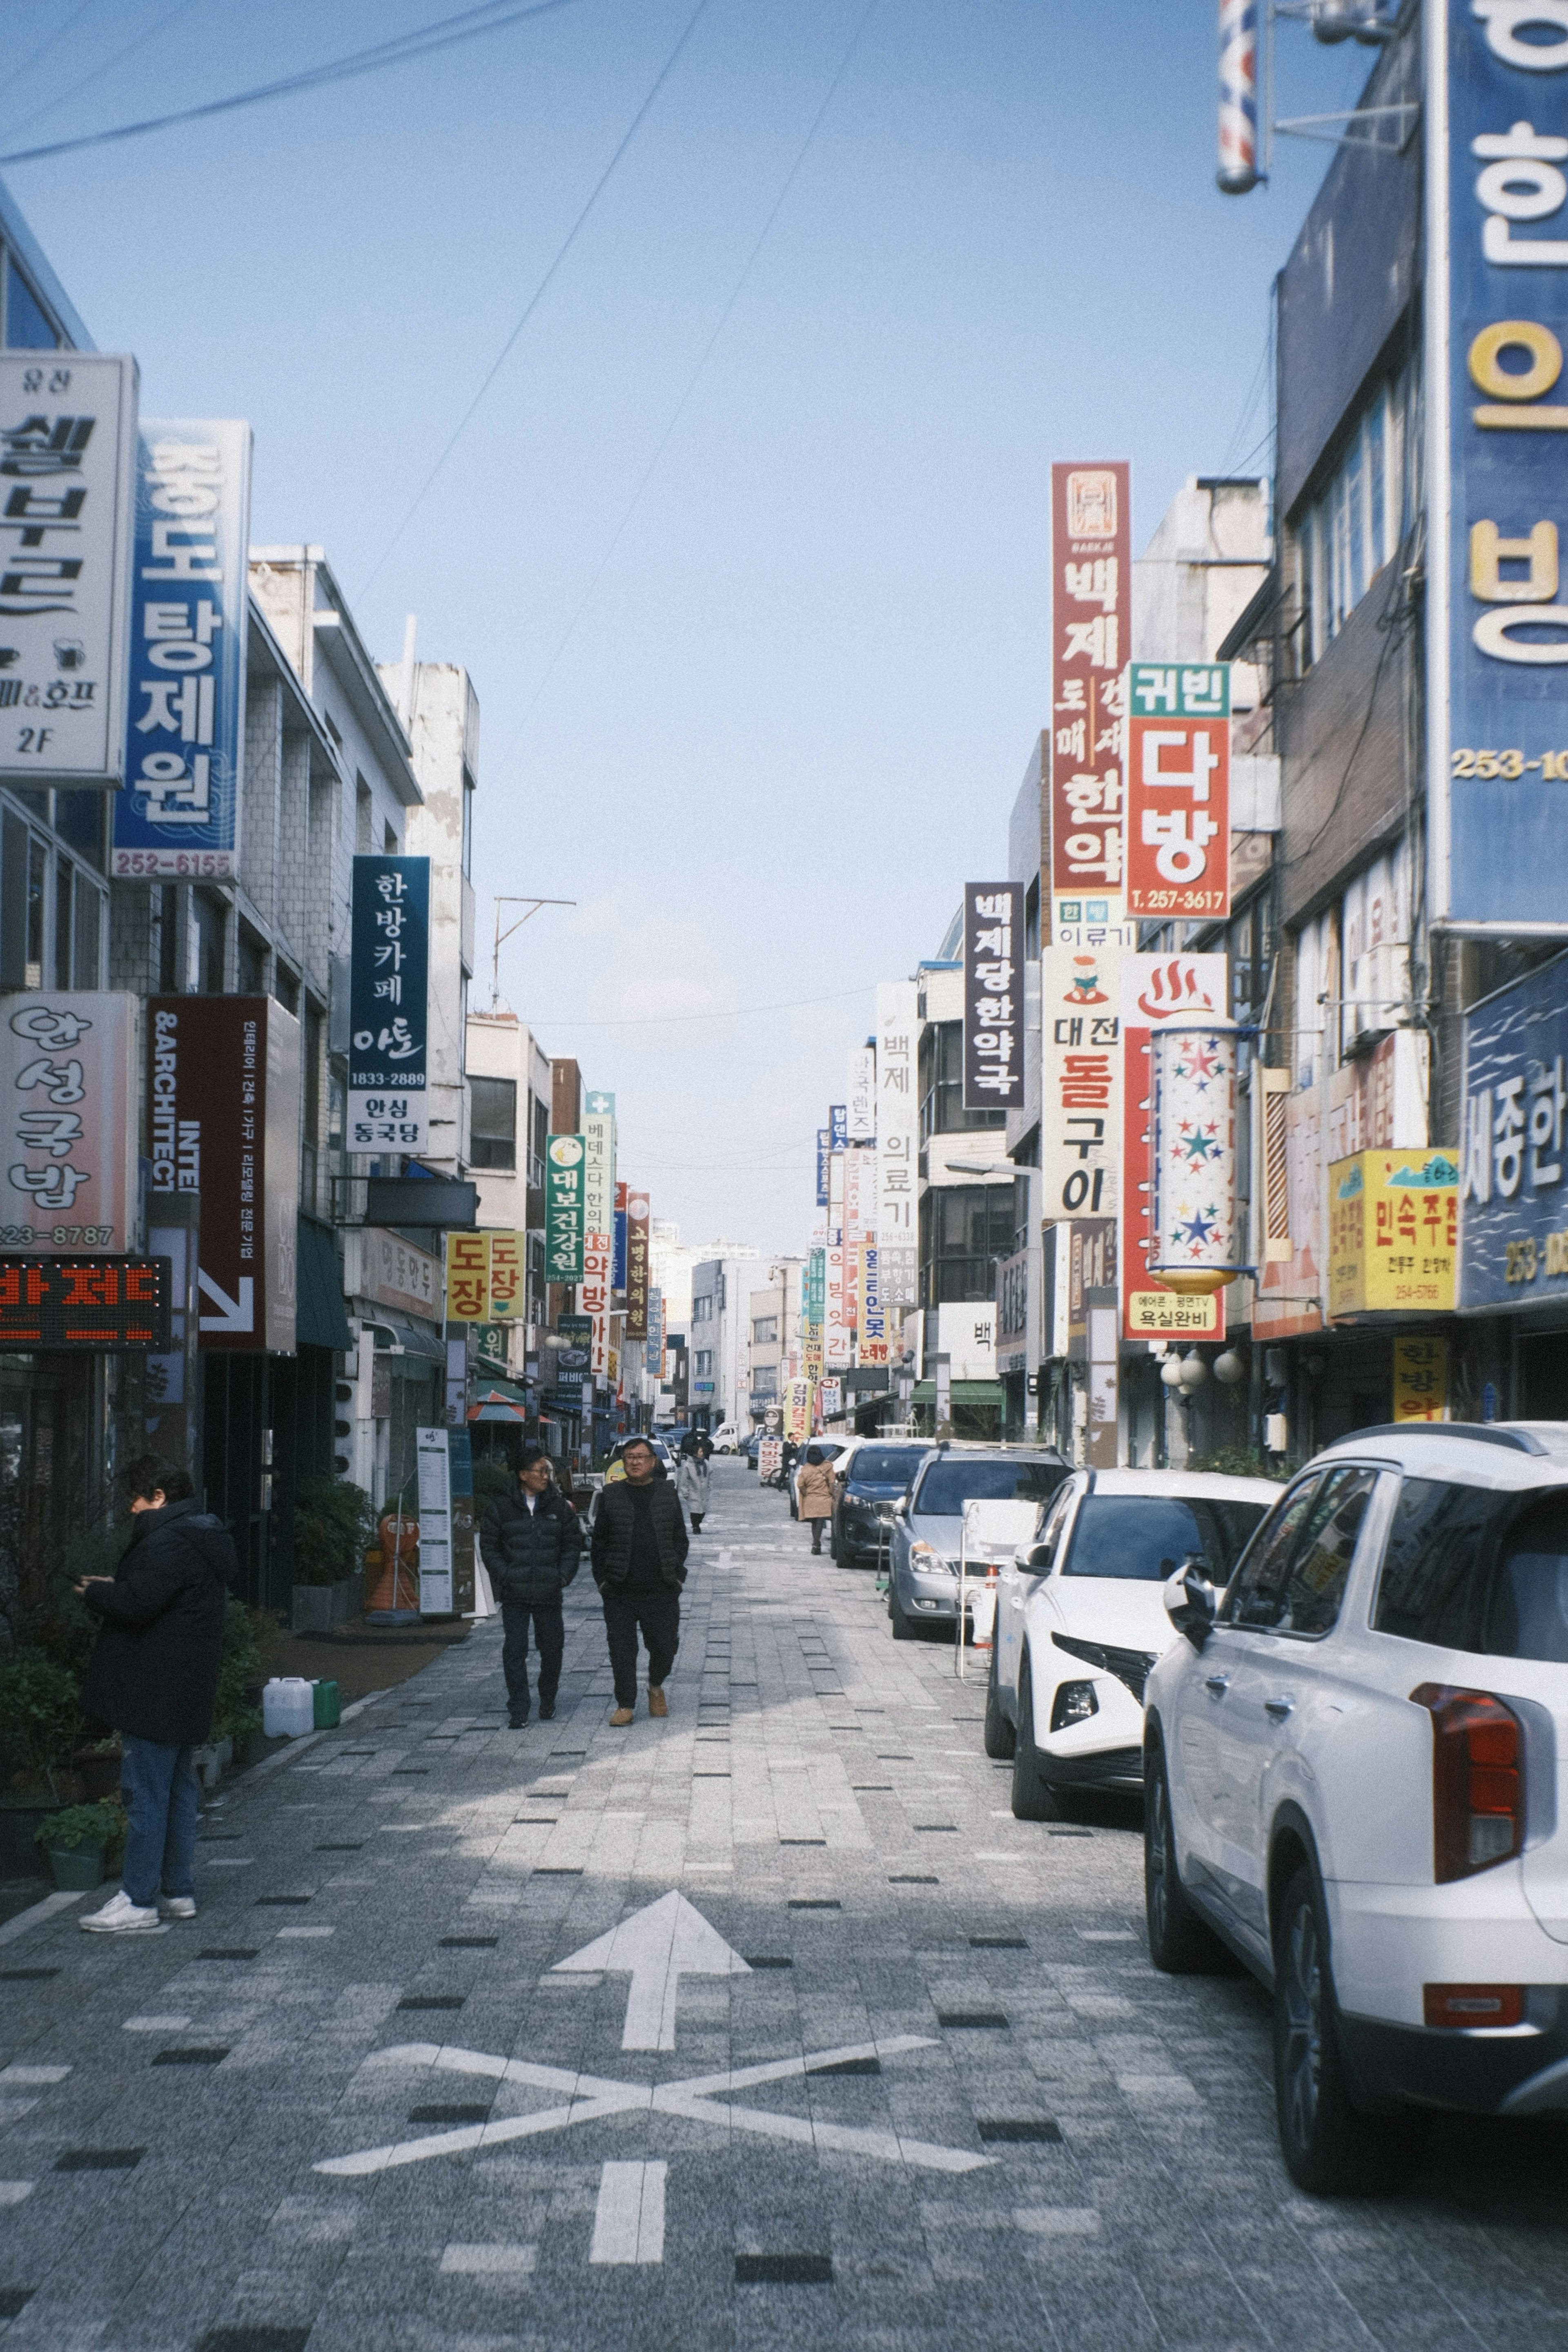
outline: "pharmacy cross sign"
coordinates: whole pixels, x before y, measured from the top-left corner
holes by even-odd
[[[633,2111],[674,2116],[737,2132],[954,2175],[988,2168],[995,2158],[907,2137],[895,2130],[867,2130],[731,2105],[730,2095],[766,2084],[821,2074],[932,2046],[932,2037],[904,2035],[657,2084],[612,2079],[436,2043],[401,2044],[371,2054],[368,2068],[430,2068],[556,2094],[559,2103],[523,2116],[457,2127],[321,2161],[313,2169],[325,2176],[360,2179],[438,2157],[495,2147]],[[674,2049],[676,1993],[680,1974],[742,1975],[750,1969],[684,1897],[672,1892],[558,1965],[559,1973],[626,1972],[631,1979],[622,2047],[626,2050]]]

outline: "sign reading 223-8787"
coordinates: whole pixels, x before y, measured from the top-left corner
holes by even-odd
[[[1433,516],[1427,649],[1434,915],[1462,928],[1568,929],[1562,879],[1568,765],[1568,610],[1563,542],[1568,525],[1568,8],[1563,0],[1429,0],[1426,119],[1431,213],[1427,287],[1428,512]]]

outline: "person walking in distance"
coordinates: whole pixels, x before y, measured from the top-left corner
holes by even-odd
[[[705,1441],[696,1432],[690,1432],[682,1442],[676,1474],[676,1494],[688,1514],[692,1534],[698,1532],[709,1506],[711,1477],[708,1462],[711,1445],[705,1450]]]
[[[797,1475],[797,1507],[800,1518],[810,1522],[813,1555],[821,1555],[822,1525],[825,1520],[831,1521],[833,1504],[833,1479],[831,1463],[824,1457],[820,1446],[808,1446],[804,1463]]]
[[[121,1777],[129,1822],[120,1889],[101,1910],[78,1922],[86,1932],[105,1933],[162,1932],[164,1921],[194,1918],[193,1865],[199,1804],[192,1752],[211,1735],[229,1595],[239,1571],[235,1547],[226,1528],[194,1499],[191,1477],[171,1462],[151,1454],[132,1461],[123,1475],[132,1522],[130,1541],[113,1576],[79,1579],[73,1588],[99,1623],[80,1696],[83,1714],[120,1731],[122,1742]]]
[[[480,1535],[484,1563],[501,1607],[504,1629],[503,1667],[507,1691],[510,1728],[522,1729],[529,1719],[530,1694],[527,1663],[530,1622],[538,1655],[540,1721],[553,1719],[564,1651],[562,1596],[578,1571],[583,1542],[581,1526],[571,1506],[554,1487],[549,1454],[538,1446],[525,1448],[514,1491],[491,1497],[483,1513]]]
[[[591,1570],[602,1598],[616,1704],[610,1723],[621,1727],[633,1721],[637,1687],[638,1633],[647,1651],[649,1715],[662,1718],[669,1713],[664,1686],[678,1649],[680,1591],[685,1580],[689,1539],[680,1500],[648,1442],[634,1437],[623,1447],[624,1481],[601,1489],[593,1522]]]

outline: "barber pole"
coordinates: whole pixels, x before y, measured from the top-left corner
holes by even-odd
[[[1250,192],[1263,177],[1258,167],[1258,0],[1218,0],[1218,88],[1217,184],[1221,192],[1238,195]]]

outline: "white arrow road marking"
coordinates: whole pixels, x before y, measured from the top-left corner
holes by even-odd
[[[603,2164],[589,2263],[604,2265],[662,2263],[664,2255],[667,2162],[609,2161]]]
[[[684,1973],[725,1976],[750,1973],[746,1962],[678,1892],[672,1891],[554,1967],[551,1973],[620,1972],[632,1975],[621,2047],[624,2050],[674,2050],[678,1979]]]
[[[507,2081],[564,2095],[567,2104],[523,2116],[460,2128],[318,2162],[313,2169],[329,2177],[361,2178],[437,2157],[492,2147],[633,2110],[671,2115],[737,2131],[953,2175],[988,2168],[998,2159],[904,2137],[896,2132],[859,2129],[732,2105],[709,2095],[801,2076],[854,2060],[889,2057],[934,2044],[932,2037],[899,2036],[659,2085],[620,2082],[453,2047],[422,2044],[401,2045],[373,2053],[365,2064],[423,2066]]]
[[[254,1329],[254,1276],[239,1277],[237,1297],[228,1295],[204,1269],[198,1269],[199,1287],[219,1310],[215,1315],[200,1315],[199,1323],[201,1331],[232,1331],[235,1333],[251,1333]]]

